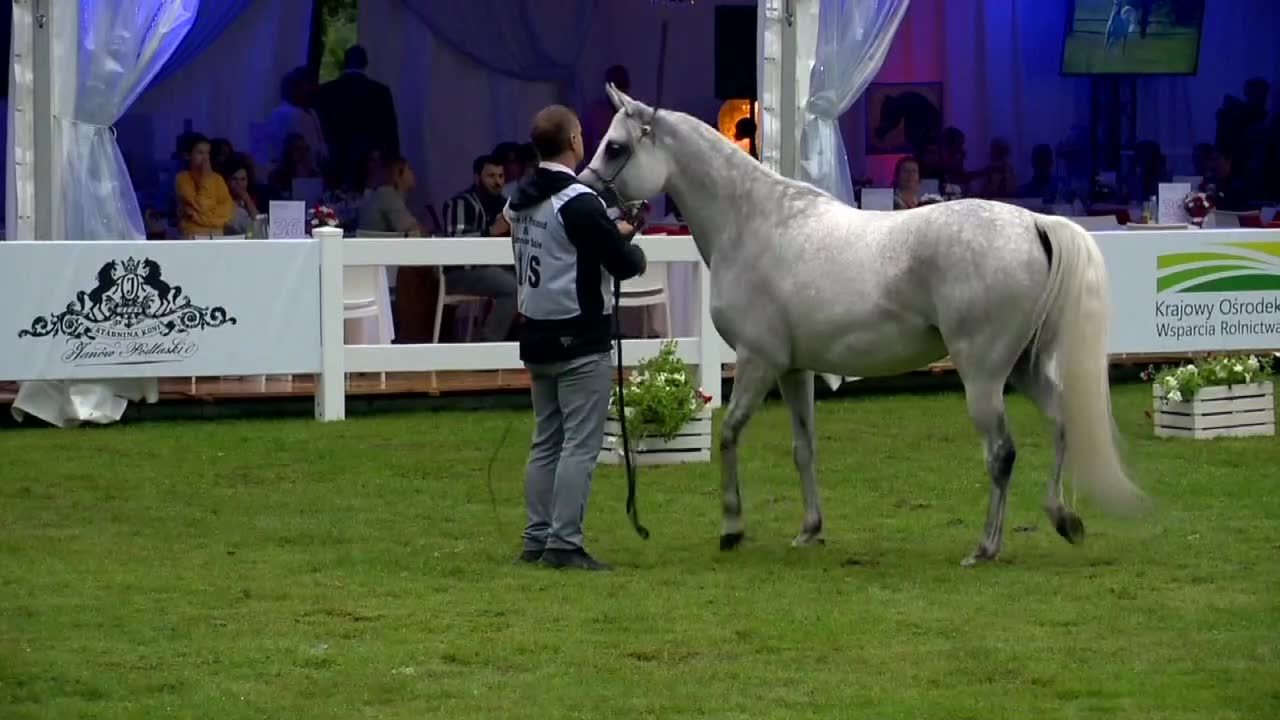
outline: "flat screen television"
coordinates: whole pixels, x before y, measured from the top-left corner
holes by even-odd
[[[1197,73],[1206,0],[1069,0],[1068,24],[1063,50],[1061,72],[1065,75],[1193,75]]]

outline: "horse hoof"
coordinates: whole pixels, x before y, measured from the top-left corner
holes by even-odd
[[[1085,533],[1084,525],[1080,517],[1076,514],[1070,511],[1066,511],[1057,518],[1055,523],[1055,527],[1058,533],[1071,544],[1077,544],[1084,541]]]
[[[735,549],[742,541],[745,535],[743,532],[730,533],[722,534],[720,538],[720,551],[727,551]]]
[[[791,543],[792,547],[802,547],[825,546],[825,538],[820,536],[814,536],[806,533],[802,533],[795,537]]]
[[[970,568],[985,563],[996,560],[997,555],[991,552],[985,548],[980,546],[970,555],[959,563],[963,567]]]

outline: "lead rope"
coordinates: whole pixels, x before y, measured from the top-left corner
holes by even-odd
[[[617,362],[617,384],[619,425],[623,448],[623,456],[627,479],[627,488],[626,511],[633,527],[639,536],[646,541],[651,534],[639,521],[636,499],[637,491],[637,481],[636,470],[631,453],[627,428],[625,400],[625,380],[620,313],[621,281],[614,278],[614,338]]]

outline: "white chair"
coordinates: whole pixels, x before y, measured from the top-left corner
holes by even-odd
[[[380,310],[378,303],[378,272],[382,269],[378,266],[348,266],[343,268],[343,311],[344,321],[356,319],[379,318]],[[380,376],[381,385],[385,387],[386,373],[382,372]],[[350,387],[350,373],[346,378],[347,387]]]
[[[1220,210],[1215,209],[1212,214],[1212,227],[1221,228],[1237,228],[1241,227],[1241,218],[1244,216],[1251,216],[1255,215],[1261,217],[1260,211],[1242,212],[1236,212]]]
[[[1087,231],[1093,232],[1110,230],[1117,231],[1121,229],[1120,223],[1115,215],[1101,215],[1099,216],[1070,216],[1069,219],[1082,227]]]
[[[649,314],[647,308],[659,304],[663,305],[665,314],[667,337],[672,335],[671,313],[667,283],[667,262],[649,263],[644,273],[634,278],[623,281],[618,303],[619,307],[644,307],[642,331],[643,336],[648,337],[649,325]]]

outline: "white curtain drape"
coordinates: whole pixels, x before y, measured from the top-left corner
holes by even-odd
[[[9,73],[8,118],[6,133],[7,144],[5,233],[7,239],[31,239],[34,232],[34,182],[31,150],[34,143],[34,96],[32,59],[33,41],[33,28],[30,5],[26,3],[13,3],[11,33],[11,68]]]
[[[816,50],[810,77],[800,149],[801,179],[811,183],[849,204],[853,204],[854,196],[847,155],[838,119],[865,90],[884,62],[897,29],[907,11],[909,0],[822,0],[819,9]]]
[[[80,1],[78,13],[72,14],[68,2],[51,15],[49,32],[53,58],[50,71],[54,173],[54,236],[74,240],[145,240],[145,233],[132,183],[111,127],[163,66],[194,21],[199,0],[117,0],[113,3]],[[109,423],[120,419],[128,400],[154,399],[158,392],[156,379],[119,381],[51,381],[23,383],[12,408],[16,418],[30,413],[62,428],[86,422]],[[31,150],[18,147],[15,154]],[[36,239],[21,235],[13,239]],[[20,18],[15,14],[15,31]]]
[[[75,83],[64,83],[65,91],[54,93],[53,110],[63,151],[61,160],[62,214],[65,219],[65,237],[74,240],[100,240],[145,239],[145,231],[131,179],[111,128],[161,69],[194,22],[199,0],[125,0],[112,3],[81,3],[79,34],[65,56],[73,65],[53,69],[53,73],[74,73]]]

